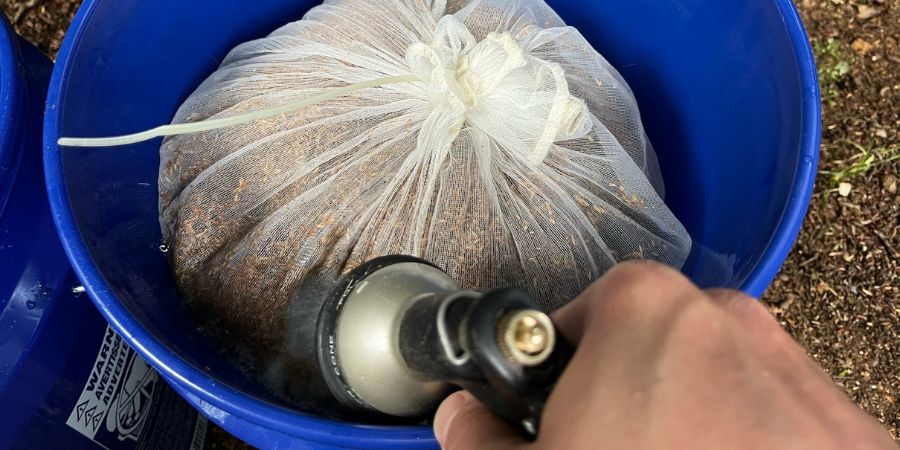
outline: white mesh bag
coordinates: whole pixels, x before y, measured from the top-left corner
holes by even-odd
[[[308,311],[335,278],[368,259],[387,254],[410,254],[436,263],[466,289],[483,290],[505,286],[524,287],[550,311],[569,301],[618,261],[649,258],[680,268],[692,245],[686,231],[661,200],[654,154],[643,130],[636,101],[622,77],[582,37],[541,0],[330,0],[270,36],[238,46],[178,110],[175,124],[227,117],[319,96],[340,88],[376,80],[375,86],[356,89],[296,111],[240,125],[168,138],[161,147],[160,220],[181,289],[195,313],[226,335],[275,388],[300,395],[293,380],[302,379],[309,355],[299,349],[291,331],[316,319],[295,312]]]

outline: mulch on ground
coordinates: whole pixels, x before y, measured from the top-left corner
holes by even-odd
[[[806,0],[799,2],[817,58],[824,106],[820,175],[804,228],[793,253],[763,299],[779,320],[848,393],[852,399],[882,422],[900,441],[900,313],[900,199],[897,188],[900,165],[900,3],[885,1]]]

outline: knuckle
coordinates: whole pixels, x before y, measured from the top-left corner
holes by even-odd
[[[707,289],[705,292],[714,299],[732,302],[742,303],[749,300],[753,303],[756,303],[755,299],[744,293],[743,292],[729,289],[715,288],[713,289]]]
[[[630,261],[616,266],[607,273],[606,278],[616,284],[636,284],[645,285],[649,283],[657,284],[662,283],[687,283],[687,280],[676,270],[665,265],[659,263],[647,261]]]
[[[682,307],[678,312],[678,322],[684,331],[695,334],[705,340],[715,343],[720,342],[724,336],[731,335],[734,331],[734,320],[710,302],[690,302]]]
[[[698,302],[708,303],[706,296],[684,276],[680,272],[661,264],[650,262],[626,262],[615,267],[582,294],[582,314],[585,334],[620,328],[628,324],[642,324],[663,322],[679,312],[688,303]]]
[[[707,290],[706,293],[717,303],[723,306],[726,311],[748,327],[748,330],[763,337],[780,338],[786,335],[781,326],[761,302],[750,296],[738,291],[722,289]]]
[[[687,298],[685,294],[695,291],[699,293],[698,289],[685,277],[678,271],[662,264],[650,262],[628,262],[617,266],[610,271],[604,279],[593,287],[593,295],[611,298],[615,303],[625,303],[628,309],[635,308],[639,309],[656,308],[662,302],[679,302]]]

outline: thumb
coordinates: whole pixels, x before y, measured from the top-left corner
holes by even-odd
[[[443,401],[436,414],[434,424],[435,435],[444,450],[503,449],[514,449],[526,443],[522,437],[509,425],[490,411],[467,391],[460,391],[453,394]]]

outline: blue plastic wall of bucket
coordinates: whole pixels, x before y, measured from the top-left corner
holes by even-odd
[[[94,449],[123,450],[160,444],[168,448],[189,448],[195,438],[200,444],[205,434],[205,421],[162,381],[112,331],[86,295],[77,296],[71,292],[77,282],[56,232],[45,188],[41,146],[41,130],[45,96],[52,69],[50,61],[31,45],[17,38],[4,19],[0,18],[0,449]],[[85,403],[85,399],[101,389],[105,396],[98,401]],[[109,408],[114,402],[131,408]],[[109,350],[101,361],[102,347]],[[140,387],[140,393],[128,388]],[[97,381],[90,389],[90,379]]]
[[[161,251],[157,209],[158,141],[106,150],[61,149],[54,144],[60,136],[105,136],[137,131],[168,122],[182,101],[215,69],[229,49],[242,41],[264,36],[279,26],[297,19],[317,1],[267,0],[250,4],[237,0],[87,0],[79,12],[64,43],[52,80],[45,126],[45,158],[48,186],[57,224],[69,256],[92,298],[112,324],[196,406],[215,422],[252,444],[263,447],[431,448],[437,446],[428,427],[365,426],[331,421],[290,410],[239,374],[197,330],[179,298]],[[694,238],[695,250],[683,270],[701,285],[739,288],[759,296],[785,259],[801,225],[813,187],[820,134],[819,101],[815,66],[803,27],[790,0],[731,1],[709,0],[612,0],[593,2],[555,0],[549,3],[621,71],[636,93],[650,138],[657,150],[667,185],[667,201]]]

